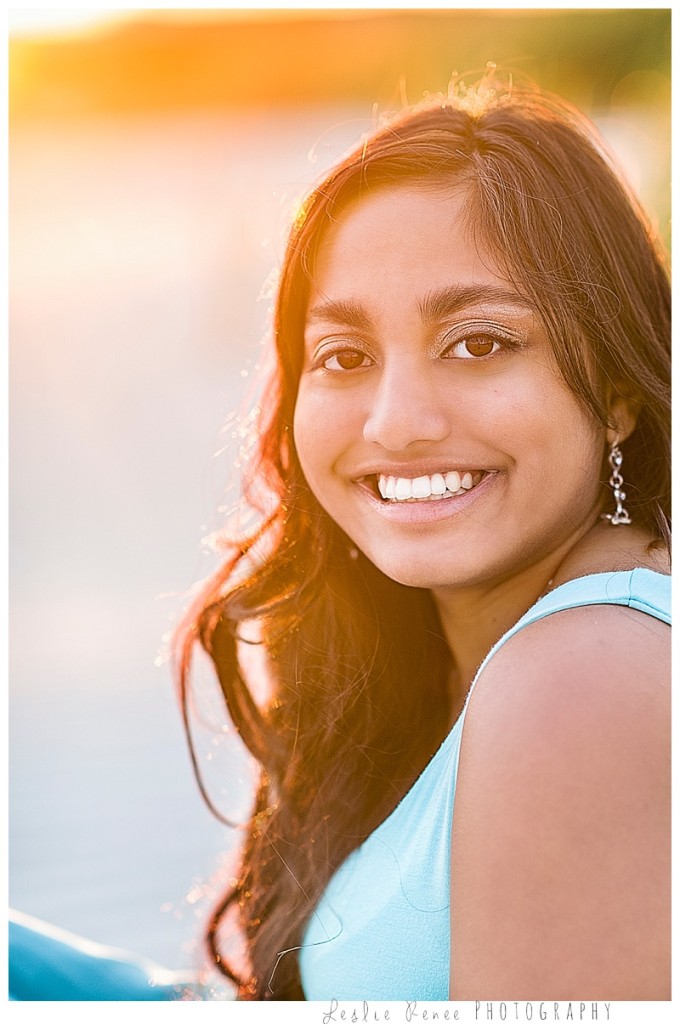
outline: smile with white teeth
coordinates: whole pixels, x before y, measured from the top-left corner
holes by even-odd
[[[413,479],[379,474],[377,478],[377,488],[383,500],[400,502],[441,500],[466,493],[480,482],[484,475],[483,471],[463,472],[454,470],[444,473],[436,473],[430,476],[423,475]]]

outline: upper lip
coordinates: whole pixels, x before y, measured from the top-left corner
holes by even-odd
[[[413,479],[423,476],[431,476],[437,473],[444,473],[455,470],[462,473],[469,472],[487,472],[492,471],[479,462],[472,462],[468,460],[457,460],[453,458],[442,457],[437,459],[428,459],[422,461],[398,464],[388,461],[379,463],[375,462],[357,468],[351,474],[352,478],[358,480],[367,477],[383,475]]]

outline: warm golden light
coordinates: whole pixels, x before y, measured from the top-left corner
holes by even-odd
[[[65,10],[57,8],[27,9],[15,8],[9,11],[8,18],[10,36],[41,37],[60,35],[83,35],[125,18],[128,12],[124,10],[86,8]]]

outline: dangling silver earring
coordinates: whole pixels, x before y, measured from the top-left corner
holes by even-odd
[[[616,507],[615,512],[602,514],[601,518],[609,520],[612,525],[624,525],[631,524],[632,520],[623,505],[626,495],[622,488],[624,482],[620,472],[623,460],[623,455],[616,441],[612,443],[608,459],[612,472],[608,482],[612,489]]]

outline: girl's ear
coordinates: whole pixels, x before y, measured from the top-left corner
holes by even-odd
[[[640,402],[635,394],[625,385],[618,386],[612,382],[608,388],[607,402],[608,406],[608,419],[607,440],[610,445],[614,443],[622,443],[632,434],[636,426],[641,406]]]

